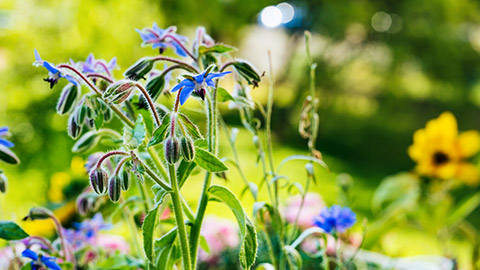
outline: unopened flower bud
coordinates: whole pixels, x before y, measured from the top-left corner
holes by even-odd
[[[20,163],[20,161],[19,159],[10,149],[5,146],[0,144],[0,160],[9,164],[11,164],[15,165]]]
[[[122,182],[119,176],[112,176],[114,177],[110,178],[108,185],[108,194],[110,198],[113,202],[117,202],[120,199]]]
[[[78,106],[74,112],[73,115],[74,120],[76,124],[80,126],[84,123],[88,107],[84,105],[80,106]]]
[[[85,124],[88,129],[90,129],[94,128],[95,124],[95,112],[92,108],[88,107],[86,107],[86,113],[85,120]]]
[[[168,137],[165,142],[164,147],[165,145],[164,153],[165,151],[165,156],[167,163],[172,164],[174,164],[179,160],[180,156],[180,146],[178,140],[174,137]]]
[[[111,121],[113,117],[111,116],[113,116],[111,111],[112,110],[108,109],[104,112],[103,117],[104,117],[104,121],[108,123],[109,122]]]
[[[103,94],[103,97],[107,102],[112,103],[119,104],[126,100],[129,96],[133,90],[135,83],[131,81],[127,80],[120,80],[110,85]]]
[[[121,186],[122,190],[127,191],[129,189],[130,185],[130,172],[124,169],[121,173],[120,176],[122,185]]]
[[[105,193],[107,188],[108,179],[108,175],[107,174],[103,169],[99,168],[98,169],[94,169],[90,174],[90,182],[93,189],[97,194],[101,195]]]
[[[70,111],[73,107],[78,96],[79,92],[79,90],[77,86],[72,84],[70,84],[65,87],[64,88],[59,98],[56,108],[57,112],[62,115]]]
[[[184,159],[184,160],[189,162],[193,161],[193,160],[195,156],[195,150],[193,141],[189,138],[185,137],[182,137],[180,142],[181,146],[181,152]]]
[[[31,208],[28,215],[22,219],[24,220],[24,221],[29,219],[32,220],[47,219],[53,217],[53,213],[49,210],[45,208],[41,208],[33,207],[35,208]]]
[[[78,213],[82,216],[84,216],[94,209],[95,202],[93,197],[88,194],[82,194],[80,195],[79,195],[76,201],[76,208]]]
[[[143,58],[138,61],[127,70],[124,74],[125,77],[129,79],[137,81],[142,78],[145,79],[145,75],[149,73],[152,69],[154,65],[154,63],[151,59],[145,58]]]
[[[6,193],[8,182],[8,180],[5,174],[1,171],[0,172],[0,192],[2,193]]]
[[[75,139],[79,137],[81,133],[82,129],[82,126],[78,125],[73,114],[72,114],[69,119],[67,130],[68,133],[71,138]]]

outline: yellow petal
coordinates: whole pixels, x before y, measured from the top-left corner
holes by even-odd
[[[470,163],[469,163],[463,162],[465,163],[460,163],[458,166],[457,174],[457,178],[462,181],[469,185],[477,185],[480,179],[479,178],[479,172],[477,167]]]
[[[470,157],[479,152],[480,148],[480,133],[474,130],[469,130],[471,131],[466,131],[461,133],[459,136],[458,141],[458,145],[461,157],[467,158]]]
[[[436,172],[436,176],[442,179],[443,179],[447,180],[455,177],[458,170],[458,165],[452,162],[449,162],[439,167],[437,167]]]

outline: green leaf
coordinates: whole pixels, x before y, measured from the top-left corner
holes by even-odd
[[[156,224],[158,209],[158,204],[154,209],[150,210],[146,216],[143,223],[142,228],[143,241],[144,249],[146,256],[150,263],[154,263],[154,260],[153,237]]]
[[[188,162],[182,159],[177,169],[177,178],[179,185],[180,189],[182,187],[195,168],[197,164],[194,162]]]
[[[165,137],[166,134],[170,125],[170,114],[166,114],[163,118],[160,126],[155,130],[151,139],[147,145],[147,147],[151,147],[152,146],[160,143],[164,141]]]
[[[223,103],[221,102],[231,101],[235,101],[235,100],[230,94],[227,90],[221,87],[218,87],[217,90],[217,98],[218,102]]]
[[[255,202],[253,208],[253,216],[255,219],[258,215],[258,217],[263,218],[264,216],[262,212],[266,210],[268,212],[272,222],[271,223],[275,232],[279,234],[281,238],[283,238],[284,232],[284,224],[282,220],[281,216],[279,212],[275,207],[270,204],[266,202]]]
[[[257,87],[259,82],[261,81],[261,77],[260,76],[248,62],[239,60],[241,61],[236,61],[233,65],[239,74],[246,79],[248,83]]]
[[[156,184],[152,186],[152,190],[154,194],[154,201],[156,205],[158,205],[162,203],[165,196],[166,194],[167,196],[167,191],[164,190],[160,185]]]
[[[474,211],[480,204],[480,193],[477,193],[472,196],[466,199],[457,206],[453,212],[448,217],[446,221],[447,226],[448,225],[452,225],[457,223],[464,219]]]
[[[229,46],[221,44],[217,44],[210,47],[203,46],[199,46],[198,50],[199,54],[214,53],[218,53],[220,54],[236,50],[236,48]]]
[[[254,264],[256,256],[257,250],[257,239],[255,227],[249,218],[246,214],[241,204],[234,194],[230,190],[226,188],[221,186],[213,185],[208,190],[210,197],[214,200],[220,201],[224,203],[231,209],[233,213],[236,218],[241,236],[241,246],[239,255],[241,266],[245,269],[249,269]]]
[[[127,148],[134,149],[139,147],[143,142],[145,140],[146,132],[145,126],[143,120],[143,115],[139,114],[136,121],[135,120],[135,125],[133,129],[125,129],[123,138],[124,142],[124,144]]]
[[[182,123],[182,124],[186,126],[189,134],[191,135],[194,140],[198,139],[202,139],[203,137],[198,127],[185,115],[181,113],[178,114],[179,118],[179,119]]]
[[[0,238],[6,240],[20,240],[25,238],[29,236],[20,226],[13,222],[9,221],[0,221]]]
[[[168,266],[172,265],[177,260],[178,256],[175,251],[176,251],[176,247],[175,242],[177,234],[177,228],[175,227],[160,238],[155,241],[155,253],[157,256],[155,260],[156,269],[174,269]]]
[[[205,238],[205,237],[201,235],[200,238],[200,243],[199,243],[201,248],[208,254],[210,254],[210,249],[208,243]]]
[[[219,159],[215,156],[209,152],[201,148],[197,147],[196,148],[196,152],[194,160],[195,163],[202,168],[210,172],[218,172],[227,171],[228,167]]]
[[[9,164],[13,164],[15,165],[20,163],[20,161],[18,157],[8,148],[2,145],[0,145],[0,160],[5,162]]]

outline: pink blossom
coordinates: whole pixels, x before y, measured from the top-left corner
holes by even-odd
[[[316,193],[306,193],[305,200],[302,209],[300,210],[301,205],[302,199],[301,195],[297,195],[292,197],[289,201],[287,205],[285,210],[285,214],[286,218],[289,223],[294,223],[298,213],[300,211],[300,214],[298,218],[298,223],[297,223],[300,228],[305,229],[312,226],[313,224],[314,217],[318,215],[325,206],[325,205],[320,195]]]
[[[325,246],[325,242],[323,238],[319,237],[319,238],[312,236],[307,238],[301,243],[301,247],[305,252],[312,253],[317,253],[321,248],[322,250]],[[326,252],[329,255],[334,255],[336,251],[336,242],[335,238],[331,235],[327,235],[327,239]]]
[[[111,252],[118,251],[122,253],[127,254],[129,251],[129,246],[125,239],[121,236],[117,235],[101,234],[99,234],[96,239],[97,243],[98,246],[104,248],[106,251]]]
[[[218,256],[224,251],[230,248],[236,248],[239,244],[239,237],[238,230],[235,223],[230,220],[225,219],[221,219],[214,216],[207,216],[204,220],[202,227],[201,234],[205,239],[209,246],[210,254],[208,254],[204,251],[200,250],[199,254],[200,260],[210,262],[215,261]]]

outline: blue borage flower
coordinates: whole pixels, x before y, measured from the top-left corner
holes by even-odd
[[[354,225],[356,221],[356,213],[352,212],[350,208],[346,207],[342,207],[338,205],[334,205],[329,208],[324,208],[320,214],[314,219],[314,224],[322,229],[327,233],[343,232]]]
[[[79,249],[89,244],[94,244],[95,239],[98,235],[99,231],[104,230],[109,230],[113,228],[112,224],[104,222],[102,214],[98,213],[91,219],[89,221],[88,219],[80,223],[73,223],[74,229],[64,230],[64,234],[67,241],[71,244],[74,249]]]
[[[49,78],[45,78],[44,81],[46,81],[50,83],[50,88],[54,88],[52,87],[57,83],[60,78],[64,78],[71,82],[73,84],[78,86],[79,84],[75,79],[73,76],[66,74],[61,73],[54,65],[46,61],[42,60],[37,50],[36,49],[34,50],[35,56],[35,60],[34,65],[37,66],[42,66],[46,68],[48,70],[49,74]]]
[[[70,60],[71,64],[77,66],[81,67],[82,72],[85,73],[105,73],[111,76],[111,72],[117,67],[117,61],[116,57],[113,57],[108,63],[104,60],[99,59],[95,59],[93,53],[90,53],[85,62],[74,62],[71,58]]]
[[[5,126],[6,127],[0,127],[0,145],[4,145],[4,146],[9,148],[14,146],[14,144],[6,139],[5,139],[1,137],[6,137],[8,135],[9,127]]]
[[[182,106],[190,96],[193,93],[201,97],[203,101],[205,94],[205,88],[208,86],[215,87],[215,83],[213,79],[225,76],[227,74],[231,73],[230,71],[219,73],[208,72],[213,68],[211,67],[207,69],[207,70],[200,74],[195,76],[182,75],[187,78],[183,80],[172,89],[171,92],[175,92],[181,89],[180,96],[180,102]]]
[[[43,269],[43,267],[54,270],[61,270],[61,267],[55,262],[56,258],[54,257],[50,257],[43,255],[39,255],[35,252],[29,249],[25,249],[22,253],[23,258],[24,257],[29,258],[33,261],[29,264],[31,264],[31,268],[32,270],[36,270]]]
[[[164,30],[164,29],[159,28],[157,24],[154,22],[152,28],[145,28],[141,30],[137,29],[136,30],[140,35],[143,41],[142,45],[147,45],[152,44],[153,49],[159,48],[161,54],[168,47],[173,48],[176,54],[183,57],[187,57],[187,53],[183,47],[178,42],[184,43],[188,41],[186,37],[176,34],[176,26],[171,26]]]

